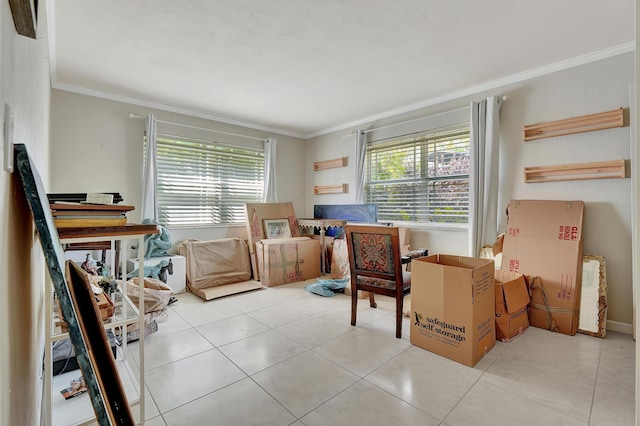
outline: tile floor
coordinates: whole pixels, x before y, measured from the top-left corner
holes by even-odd
[[[357,327],[350,326],[350,298],[342,294],[326,299],[303,290],[305,283],[295,283],[206,302],[189,293],[178,294],[178,302],[170,306],[168,320],[159,324],[159,331],[147,337],[145,342],[147,399],[146,408],[147,425],[350,425],[634,425],[635,343],[629,335],[609,331],[605,340],[583,335],[567,336],[532,327],[522,336],[509,343],[500,342],[472,369],[411,345],[409,341],[409,321],[405,319],[402,339],[394,338],[394,300],[377,296],[378,309],[370,309],[366,300],[360,300]],[[132,354],[138,354],[136,342],[128,344]]]

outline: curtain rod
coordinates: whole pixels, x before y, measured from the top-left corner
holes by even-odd
[[[463,107],[457,109],[445,111],[413,119],[397,123],[387,125],[362,131],[362,132],[366,134],[375,131],[397,126],[407,124],[416,121],[422,120],[428,118],[435,117],[441,115],[455,112],[470,108],[471,107],[467,106]],[[342,136],[345,138],[350,136],[354,136],[357,132],[353,132]],[[500,96],[500,101],[507,101],[508,96]]]
[[[249,136],[235,133],[217,130],[200,127],[194,126],[178,123],[160,120],[156,119],[156,122],[161,123],[179,126],[193,129],[206,131],[224,134],[232,136],[241,137],[249,139],[261,141],[264,141],[268,138],[262,138]],[[146,119],[146,117],[140,116],[130,113],[129,116],[130,118],[141,119]]]
[[[159,136],[168,137],[177,140],[186,140],[203,144],[219,146],[231,148],[238,148],[248,150],[260,151],[260,148],[251,148],[246,146],[214,141],[196,138],[186,136],[182,135],[175,135],[168,133],[162,132],[158,132],[157,135]]]

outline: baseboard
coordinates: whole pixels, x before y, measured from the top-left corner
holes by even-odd
[[[632,324],[615,321],[607,320],[606,325],[607,326],[607,330],[613,331],[620,332],[631,335],[633,334],[633,328]]]

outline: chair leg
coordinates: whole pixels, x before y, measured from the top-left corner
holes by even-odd
[[[400,296],[396,296],[396,337],[401,339],[402,327],[403,307],[404,295],[398,295]]]
[[[357,301],[358,299],[357,290],[353,288],[356,286],[352,286],[351,299],[351,325],[354,326],[356,325]]]
[[[369,295],[370,307],[375,308],[377,308],[377,304],[375,301],[375,296],[373,292],[369,292]]]

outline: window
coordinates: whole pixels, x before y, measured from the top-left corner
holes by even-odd
[[[426,223],[468,223],[470,147],[469,125],[465,125],[445,130],[437,130],[370,142],[367,147],[366,153],[365,198],[367,203],[374,203],[378,205],[378,219],[382,221],[390,221]]]
[[[222,144],[215,142],[184,138],[159,134],[157,138],[157,186],[159,222],[168,227],[198,227],[222,224],[245,223],[244,203],[262,201],[264,175],[264,150]]]

